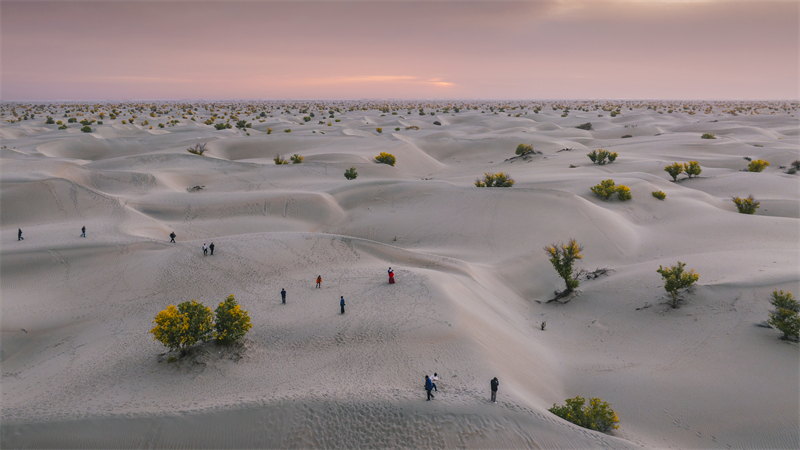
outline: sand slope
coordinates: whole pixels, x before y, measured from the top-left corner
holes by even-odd
[[[49,124],[2,123],[0,196],[0,287],[2,291],[2,447],[80,448],[185,447],[223,448],[394,447],[559,448],[796,448],[800,446],[798,344],[779,340],[780,332],[762,326],[770,308],[767,298],[775,288],[800,293],[800,177],[779,169],[800,157],[795,111],[758,115],[659,113],[641,105],[616,117],[573,109],[567,118],[549,107],[517,118],[485,108],[427,115],[385,114],[378,109],[344,111],[321,125],[275,109],[250,131],[216,130],[199,120],[155,129],[108,120],[91,133],[66,133]],[[178,363],[167,363],[165,349],[148,334],[154,316],[169,304],[195,299],[213,308],[232,292],[255,324],[243,343],[232,348],[206,344]],[[574,237],[585,246],[579,269],[609,268],[608,276],[582,280],[578,295],[567,304],[545,303],[562,284],[541,248]],[[581,429],[550,414],[545,409],[576,395],[603,398],[620,414],[621,427],[609,435]],[[677,310],[668,307],[657,267],[679,261],[700,273],[700,281]],[[601,201],[588,189],[608,177],[631,188],[632,201]],[[483,172],[509,172],[517,182],[511,189],[478,189],[472,184]],[[664,165],[699,160],[701,177],[671,182]],[[740,215],[729,198],[753,194],[762,204],[756,215]],[[592,165],[585,153],[599,147],[620,153],[613,165]],[[423,376],[437,371],[441,379],[435,401],[424,402]],[[527,160],[512,157],[517,143],[532,144],[540,153]],[[275,166],[273,156],[304,155],[304,164]],[[747,158],[771,161],[764,173],[746,172]],[[372,158],[383,150],[398,156],[395,167],[375,163]],[[499,404],[489,403],[489,380],[500,378]],[[207,141],[207,156],[190,155],[184,148]],[[215,255],[203,257],[200,246],[214,241]],[[386,269],[394,267],[398,284],[388,286]],[[348,182],[342,173],[355,166],[359,178]],[[339,295],[347,299],[347,314],[338,314]],[[668,193],[664,202],[650,196],[655,189]],[[288,304],[280,305],[279,289],[288,290]],[[16,228],[23,228],[25,241],[16,241]],[[323,276],[322,289],[313,287],[316,275]],[[574,128],[590,120],[592,131]],[[716,133],[714,140],[699,139],[702,133]],[[174,229],[178,243],[166,242]]]

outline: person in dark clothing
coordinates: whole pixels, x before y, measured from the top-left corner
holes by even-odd
[[[171,243],[175,243],[175,239],[176,235],[174,231],[172,232],[171,232],[169,236],[171,239],[170,241]]]
[[[18,241],[21,240],[23,240],[21,228],[19,228],[18,231]]]
[[[86,228],[84,225],[81,230],[82,232],[81,238],[82,237],[86,238]]]
[[[281,292],[282,304],[286,304],[286,292],[284,288],[282,288]]]
[[[341,297],[340,304],[341,310],[341,314],[344,314],[345,312],[345,301],[342,295]]]
[[[213,242],[209,245],[210,252],[210,256],[211,254],[213,257],[214,251],[215,246]]]
[[[490,381],[491,393],[491,400],[493,403],[497,403],[496,399],[499,382],[497,378],[497,376]]]
[[[425,401],[429,401],[434,397],[432,393],[432,382],[429,376],[425,374],[425,389],[427,392],[427,400]]]

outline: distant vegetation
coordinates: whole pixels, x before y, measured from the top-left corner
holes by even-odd
[[[561,418],[582,427],[593,430],[603,432],[607,432],[618,428],[619,417],[612,408],[610,404],[598,398],[590,398],[589,405],[585,405],[585,399],[576,395],[575,399],[565,399],[566,404],[562,406],[553,405],[548,411]]]
[[[357,171],[356,171],[355,167],[351,167],[351,168],[346,170],[344,173],[345,178],[349,180],[356,179],[358,175]]]
[[[589,131],[593,130],[593,127],[591,123],[590,122],[586,122],[588,123],[581,124],[575,127],[575,128]]]
[[[88,132],[86,133],[92,132],[92,128],[89,126],[85,126],[81,128],[82,133],[83,132]]]
[[[756,209],[758,209],[760,205],[760,202],[756,201],[752,195],[748,196],[750,197],[744,199],[737,197],[732,198],[732,200],[735,204],[739,212],[743,214],[755,214]]]
[[[394,166],[396,162],[396,159],[394,155],[385,152],[381,152],[378,156],[374,157],[377,162]]]
[[[608,200],[612,195],[616,193],[619,200],[622,201],[630,200],[632,198],[629,187],[622,185],[617,186],[613,180],[614,179],[608,179],[590,188],[593,193],[604,200]]]
[[[293,164],[299,164],[303,162],[304,158],[304,157],[298,154],[294,154],[294,155],[290,157],[290,161],[291,160]]]
[[[205,153],[206,149],[206,143],[196,143],[195,146],[187,148],[187,152],[198,155],[202,155],[201,156]]]
[[[377,127],[376,130],[376,132],[380,134],[382,133],[382,129],[381,127]]]
[[[684,171],[690,179],[692,176],[699,176],[702,171],[702,169],[697,161],[689,161],[689,163],[684,163],[683,165]]]
[[[664,169],[673,179],[673,181],[677,181],[677,179],[678,175],[684,171],[684,166],[681,164],[676,162],[671,165],[666,166]]]
[[[474,183],[476,187],[512,187],[515,182],[511,177],[510,174],[505,174],[502,172],[496,174],[484,173],[484,179],[478,178]]]
[[[772,294],[770,302],[775,309],[769,313],[768,323],[775,328],[784,333],[781,339],[786,340],[793,338],[798,339],[800,332],[800,305],[789,291],[785,293],[776,289]]]
[[[288,164],[288,160],[284,159],[282,155],[278,154],[276,154],[276,155],[273,159],[275,164],[278,165],[283,165]]]
[[[533,149],[532,145],[528,145],[520,143],[516,148],[516,152],[515,150],[516,155],[520,155],[520,156],[534,153],[534,149]]]
[[[593,163],[601,165],[608,163],[613,163],[616,159],[618,155],[616,152],[610,152],[603,149],[597,149],[599,150],[594,150],[587,155]]]
[[[653,191],[652,193],[653,197],[654,197],[660,200],[664,200],[666,198],[666,194],[662,191],[658,190],[660,191]]]
[[[677,265],[665,268],[660,265],[657,271],[661,275],[665,284],[664,287],[668,294],[670,294],[672,300],[671,304],[672,308],[677,308],[679,299],[679,290],[684,289],[688,289],[699,279],[699,275],[692,269],[688,272],[684,272],[685,263],[678,261]]]
[[[701,139],[716,139],[715,135],[710,133],[704,133],[701,137]]]
[[[770,165],[770,163],[769,162],[764,160],[758,159],[759,160],[751,161],[748,166],[748,171],[753,172],[759,172],[763,171],[766,167]]]
[[[549,257],[551,263],[558,274],[564,281],[566,287],[564,291],[557,293],[555,298],[549,301],[553,301],[566,296],[579,286],[579,281],[573,277],[574,265],[575,261],[582,259],[583,255],[579,252],[583,251],[583,247],[577,243],[576,239],[572,239],[566,244],[552,244],[544,248]]]

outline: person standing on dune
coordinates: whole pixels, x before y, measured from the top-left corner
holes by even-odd
[[[82,230],[81,228],[82,233],[80,237],[81,237],[85,238],[86,236],[86,227],[84,226],[82,226]]]
[[[210,255],[212,255],[213,257],[214,251],[215,246],[213,242],[212,242],[209,247],[210,251]]]
[[[394,275],[394,273],[390,266],[388,271],[389,279],[389,284],[395,284]]]
[[[321,275],[318,275],[317,279],[316,277],[316,288],[321,288],[321,284],[322,278],[321,280]]]
[[[207,244],[204,243],[202,247],[204,256],[206,256],[208,252],[208,248]]]
[[[434,397],[432,393],[433,385],[432,381],[428,375],[425,375],[425,389],[427,393],[427,400],[425,401],[429,401]]]
[[[21,228],[19,228],[18,231],[18,241],[23,240]]]
[[[499,382],[496,376],[490,381],[491,395],[491,400],[493,403],[497,403],[496,399]]]
[[[281,292],[282,304],[286,304],[286,292],[284,288],[282,288]]]
[[[346,313],[345,312],[345,300],[342,295],[340,301],[341,313],[342,314]]]
[[[170,243],[175,243],[175,239],[176,235],[174,231],[172,231],[169,236],[171,238]]]

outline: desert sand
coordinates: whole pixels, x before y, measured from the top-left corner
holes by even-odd
[[[798,102],[518,102],[186,102],[1,104],[0,279],[2,294],[2,447],[113,448],[206,447],[210,448],[413,447],[539,448],[800,448],[798,343],[780,340],[781,333],[765,325],[774,288],[800,295],[800,175],[785,172],[800,155]],[[240,345],[227,349],[208,343],[177,363],[148,332],[158,311],[193,298],[213,308],[231,293],[250,315],[254,326]],[[607,275],[580,281],[577,294],[567,302],[546,303],[563,285],[542,247],[573,238],[585,247],[577,269],[609,268]],[[549,413],[546,408],[575,396],[603,398],[620,416],[620,428],[607,434],[582,429]],[[657,267],[680,261],[701,275],[678,309],[670,308]],[[589,188],[608,178],[631,188],[632,201],[600,200]],[[665,165],[698,160],[703,170],[699,177],[672,182]],[[517,181],[512,188],[478,188],[472,183],[485,172],[509,173]],[[751,195],[762,203],[755,215],[739,214],[730,197]],[[593,165],[586,153],[601,148],[620,154],[613,164]],[[423,376],[439,372],[437,398],[426,403]],[[275,165],[275,154],[304,156],[302,164]],[[747,158],[771,162],[762,173],[747,172]],[[514,158],[517,144],[530,144],[538,152],[528,158]],[[498,404],[489,403],[489,380],[500,378]],[[395,167],[373,161],[380,151],[397,156]],[[88,133],[67,118],[94,120]],[[202,157],[185,151],[199,142],[208,145]],[[203,257],[201,245],[214,242],[215,255]],[[347,299],[347,314],[339,315],[339,295]],[[394,268],[397,284],[388,285],[387,268]],[[359,174],[353,181],[342,176],[352,166]],[[218,130],[212,124],[252,124]],[[650,194],[659,189],[668,195],[663,202]],[[287,289],[287,305],[280,304],[280,288]],[[592,130],[575,128],[590,121]]]

